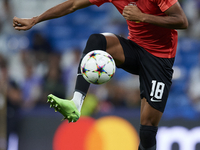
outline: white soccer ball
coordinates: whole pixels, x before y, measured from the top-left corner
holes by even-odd
[[[81,62],[81,72],[86,81],[90,82],[88,83],[98,84],[102,84],[108,82],[113,76],[115,72],[116,68],[116,66],[114,60],[111,55],[106,52],[102,50],[95,50],[90,52],[85,55]]]

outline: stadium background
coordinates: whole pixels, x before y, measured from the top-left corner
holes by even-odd
[[[1,0],[0,3],[0,150],[5,150],[7,140],[9,150],[47,150],[56,149],[54,144],[55,136],[59,128],[66,122],[61,122],[62,116],[54,112],[46,103],[46,96],[50,93],[63,97],[71,98],[73,92],[75,76],[80,55],[85,45],[87,38],[93,33],[110,32],[127,37],[127,27],[124,18],[117,12],[113,6],[109,4],[105,4],[100,7],[92,6],[61,18],[48,21],[38,24],[29,31],[15,31],[12,27],[12,19],[14,16],[26,18],[38,15],[47,9],[63,1],[61,0]],[[188,18],[190,26],[187,30],[183,31],[179,30],[179,40],[176,59],[174,67],[174,74],[172,87],[165,112],[161,121],[158,136],[158,149],[162,144],[162,150],[200,150],[200,62],[200,0],[181,0],[180,2]],[[82,115],[97,119],[88,125],[96,124],[98,130],[105,126],[105,131],[108,131],[107,125],[110,125],[106,122],[102,125],[98,126],[98,120],[111,116],[111,120],[119,117],[117,121],[115,119],[111,124],[113,128],[121,125],[121,129],[126,127],[122,122],[130,123],[133,129],[139,131],[139,85],[137,76],[130,75],[122,70],[118,69],[113,79],[105,85],[97,86],[92,85],[84,105]],[[99,139],[117,139],[106,134]],[[125,139],[130,137],[121,134],[120,129],[116,135]],[[77,125],[78,133],[85,129],[84,127]],[[127,146],[133,143],[126,143],[123,148],[128,150]],[[108,150],[105,145],[98,149]],[[83,119],[83,124],[88,122]],[[65,144],[70,146],[70,142]],[[95,132],[94,137],[98,136]],[[115,142],[115,146],[119,144]]]

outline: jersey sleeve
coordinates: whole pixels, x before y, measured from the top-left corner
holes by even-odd
[[[161,11],[164,12],[178,1],[176,0],[154,0],[157,4]]]
[[[93,4],[98,6],[98,7],[102,5],[102,4],[107,2],[111,2],[111,0],[88,0]]]

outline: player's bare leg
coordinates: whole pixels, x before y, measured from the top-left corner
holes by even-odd
[[[157,110],[150,106],[148,102],[147,102],[145,98],[144,97],[141,101],[141,110],[140,125],[141,123],[140,130],[140,145],[139,150],[156,150],[156,136],[158,125],[163,113]]]
[[[141,101],[141,118],[140,116],[141,120],[140,122],[142,125],[153,126],[158,126],[158,125],[163,113],[155,109],[151,106],[149,104],[144,97]]]
[[[112,56],[115,61],[116,65],[118,66],[124,63],[125,59],[124,52],[119,40],[114,34],[110,33],[101,33],[105,36],[107,43],[106,52],[107,52]]]

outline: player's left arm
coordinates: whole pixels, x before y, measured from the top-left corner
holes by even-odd
[[[186,29],[188,26],[188,21],[186,16],[179,3],[180,2],[177,2],[169,8],[164,12],[167,16],[157,16],[149,14],[142,13],[138,7],[133,5],[131,5],[125,6],[124,10],[122,15],[123,15],[125,19],[133,21],[149,23],[152,24],[167,28],[176,29]]]

